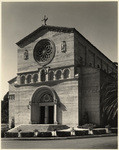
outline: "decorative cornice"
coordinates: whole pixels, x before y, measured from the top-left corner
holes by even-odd
[[[15,84],[15,87],[19,87],[28,86],[40,86],[38,85],[42,86],[41,85],[53,86],[63,82],[77,80],[78,82],[78,78],[72,78],[68,79],[56,80],[42,82],[33,83],[25,84]]]

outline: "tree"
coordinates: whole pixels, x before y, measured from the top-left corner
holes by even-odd
[[[7,92],[4,97],[2,101],[1,102],[1,123],[8,123],[9,111],[9,99],[8,98],[9,92]]]
[[[114,125],[115,120],[117,122],[118,105],[117,96],[117,78],[116,76],[113,78],[108,78],[108,81],[104,83],[103,84],[101,88],[101,110],[103,119],[106,119],[108,123],[111,123],[113,121],[112,125],[113,123]]]

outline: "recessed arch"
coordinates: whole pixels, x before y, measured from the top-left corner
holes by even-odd
[[[46,74],[44,69],[42,69],[40,73],[41,82],[42,81],[46,81]]]
[[[61,79],[62,73],[62,71],[61,70],[57,70],[55,74],[56,80],[57,80]]]
[[[51,94],[53,98],[53,102],[56,102],[56,95],[54,89],[48,86],[41,86],[40,88],[36,89],[37,90],[33,93],[32,100],[31,98],[32,103],[39,103],[39,97],[41,97],[42,93],[47,93]]]
[[[26,77],[26,79],[27,83],[31,83],[31,78],[32,78],[31,74],[28,74]]]
[[[67,68],[68,69],[64,69],[63,72],[63,78],[65,79],[69,78],[70,74],[70,70]]]
[[[25,76],[23,74],[20,79],[20,83],[23,84],[25,84]]]
[[[55,92],[53,89],[47,86],[41,86],[40,88],[36,89],[36,90],[33,94],[31,101],[31,122],[36,124],[54,124],[56,122],[57,118],[57,102]]]
[[[48,74],[48,80],[53,80],[54,78],[54,71],[50,71]]]
[[[34,74],[33,77],[33,81],[34,83],[38,82],[38,74]]]

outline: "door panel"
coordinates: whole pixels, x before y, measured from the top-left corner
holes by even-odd
[[[50,124],[54,124],[54,106],[49,106],[48,109],[48,123]]]
[[[40,109],[40,124],[45,124],[45,106],[41,106]]]

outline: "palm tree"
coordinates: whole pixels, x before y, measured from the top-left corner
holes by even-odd
[[[117,118],[118,108],[117,93],[117,77],[115,78],[111,78],[109,79],[108,77],[108,81],[104,83],[103,84],[101,88],[101,107],[102,117],[104,118],[105,115],[106,117],[108,122],[109,122]]]

